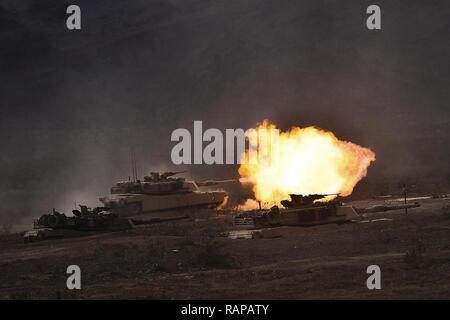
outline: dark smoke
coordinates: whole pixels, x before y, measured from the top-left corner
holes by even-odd
[[[130,149],[135,148],[141,174],[152,169],[177,169],[170,163],[170,132],[179,127],[191,128],[194,120],[203,120],[204,126],[222,128],[249,128],[266,117],[281,127],[314,125],[335,132],[338,137],[372,148],[377,153],[377,160],[356,190],[392,192],[392,186],[407,181],[426,181],[430,188],[448,186],[450,129],[448,104],[450,7],[447,1],[377,1],[382,10],[382,31],[370,31],[365,28],[367,1],[298,1],[260,0],[232,1],[177,0],[165,1],[118,1],[3,0],[0,4],[0,55],[1,207],[0,220],[15,220],[36,215],[53,207],[69,210],[75,202],[97,206],[97,198],[106,192],[114,181],[127,178],[131,173],[129,158]],[[193,166],[185,168],[196,178],[229,178],[237,175],[235,166]],[[70,32],[65,27],[67,4],[79,4],[82,9],[82,31]]]

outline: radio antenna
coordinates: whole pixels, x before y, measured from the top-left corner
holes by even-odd
[[[132,177],[134,182],[136,182],[138,179],[138,173],[137,166],[136,155],[133,147],[131,147],[130,152],[130,158],[132,173]]]
[[[135,181],[139,180],[138,179],[138,176],[137,163],[135,150],[133,148],[133,153],[134,165]]]

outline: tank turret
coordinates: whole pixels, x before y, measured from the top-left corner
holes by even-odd
[[[314,205],[316,204],[315,201],[318,200],[324,199],[325,197],[335,195],[339,195],[337,194],[312,194],[304,196],[300,194],[291,194],[289,195],[291,199],[292,200],[282,200],[280,203],[286,208],[295,208]]]
[[[151,172],[150,175],[144,177],[143,181],[139,180],[133,181],[127,181],[119,182],[111,188],[111,194],[167,194],[179,192],[186,192],[191,190],[191,188],[185,184],[185,178],[177,178],[171,177],[182,172],[167,172],[161,173],[155,172]]]
[[[181,172],[166,172],[162,173],[156,172],[150,172],[150,175],[148,176],[144,176],[144,182],[156,182],[180,180],[184,181],[186,179],[182,178],[173,178],[171,177],[177,174],[184,173],[184,171],[179,171]]]

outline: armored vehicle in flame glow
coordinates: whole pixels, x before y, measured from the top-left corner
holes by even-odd
[[[302,195],[290,194],[291,200],[284,200],[280,202],[284,208],[280,208],[277,206],[264,210],[255,210],[248,213],[242,213],[235,218],[235,224],[249,224],[249,219],[251,219],[251,225],[264,227],[286,225],[284,226],[312,226],[331,223],[344,223],[359,219],[359,215],[352,206],[347,206],[337,201],[321,202],[317,200],[322,200],[329,196],[337,194],[331,194],[325,195],[315,194],[303,196]]]
[[[336,201],[322,202],[317,202],[331,195],[320,195],[316,194],[305,196],[292,194],[290,201],[284,199],[281,203],[285,208],[281,209],[277,206],[272,207],[267,213],[255,219],[255,224],[268,225],[281,225],[304,226],[311,226],[332,223],[345,223],[359,218],[358,214],[352,206],[345,206],[341,203]]]

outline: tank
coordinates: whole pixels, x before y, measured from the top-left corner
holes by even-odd
[[[69,229],[83,231],[90,231],[113,230],[130,228],[129,220],[120,217],[116,214],[109,212],[105,207],[98,207],[91,209],[84,205],[80,205],[80,210],[72,210],[73,216],[68,216],[53,209],[53,212],[49,214],[45,214],[39,217],[34,224],[35,228]]]
[[[133,221],[130,219],[123,218],[111,213],[105,207],[98,207],[90,210],[87,206],[80,205],[80,210],[72,210],[72,217],[54,210],[50,213],[41,215],[34,223],[33,229],[25,232],[23,239],[25,243],[58,238],[73,237],[91,234],[90,232],[115,231],[131,229],[133,226]]]
[[[283,208],[274,206],[268,210],[257,210],[250,213],[251,218],[254,226],[259,227],[278,226],[282,225],[291,226],[311,226],[332,223],[343,223],[350,222],[359,218],[358,214],[352,206],[346,206],[337,201],[321,202],[316,201],[324,199],[332,194],[326,194],[322,195],[316,194],[306,196],[302,195],[290,194],[291,199],[281,201]],[[235,220],[239,222],[244,218],[249,218],[249,213],[244,213],[237,216]]]
[[[155,213],[179,211],[182,209],[207,208],[215,208],[223,204],[227,197],[226,191],[201,191],[199,186],[212,186],[220,184],[233,182],[235,180],[225,180],[219,181],[211,180],[200,182],[188,181],[184,178],[174,176],[182,172],[151,172],[150,175],[146,176],[141,180],[119,182],[111,188],[110,195],[100,198],[100,200],[107,209],[112,213],[117,214],[123,217],[131,217]]]

